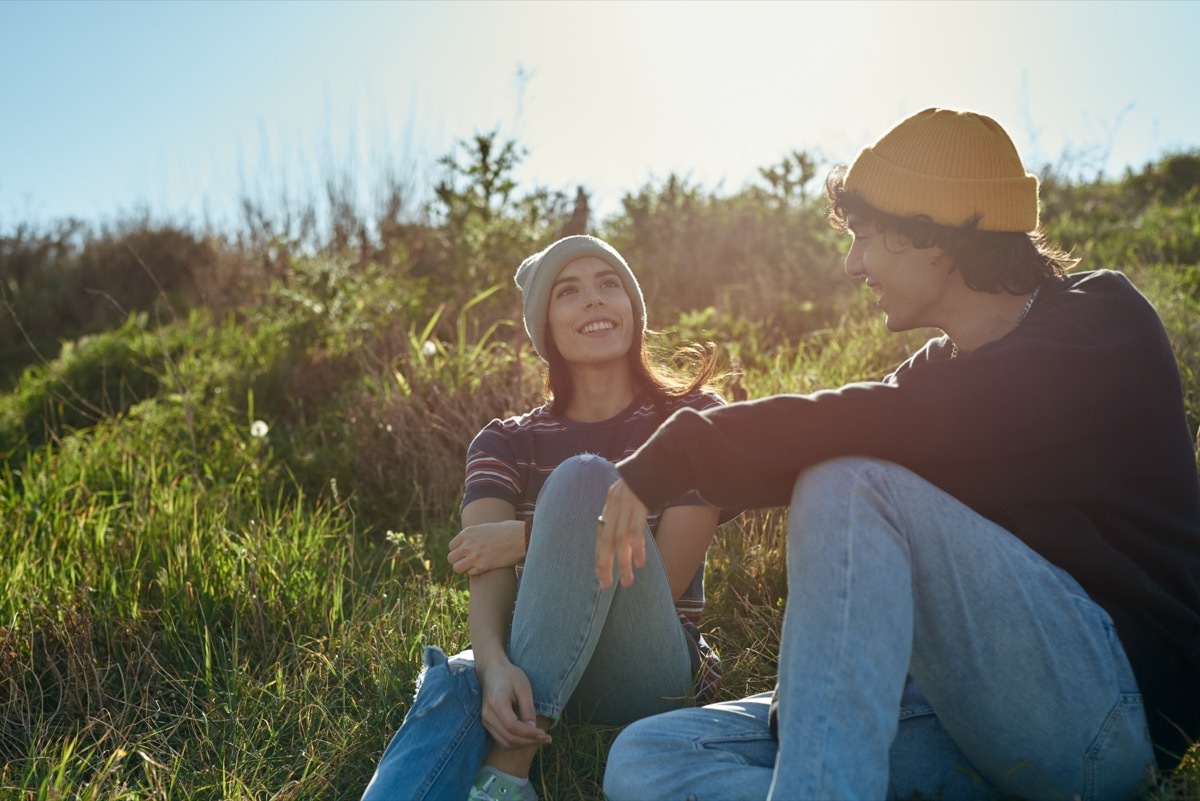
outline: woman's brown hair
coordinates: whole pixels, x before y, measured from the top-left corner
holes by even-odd
[[[716,373],[717,352],[714,343],[688,343],[677,348],[671,357],[671,361],[690,363],[691,369],[686,371],[674,365],[652,358],[645,334],[641,321],[637,320],[634,326],[634,336],[627,355],[637,389],[650,397],[662,419],[669,416],[671,401],[695,391],[709,389]],[[549,331],[547,341],[549,351],[544,393],[555,415],[563,415],[573,398],[574,386],[567,361],[561,354]]]

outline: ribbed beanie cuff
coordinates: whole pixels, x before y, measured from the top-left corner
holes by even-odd
[[[855,193],[874,208],[899,217],[927,216],[936,224],[960,227],[977,215],[979,231],[1033,232],[1038,226],[1038,177],[1026,172],[1016,148],[1002,127],[990,117],[972,112],[932,108],[913,115],[895,126],[872,146],[863,147],[843,179],[846,191]]]
[[[615,249],[600,239],[585,235],[576,235],[560,239],[542,251],[529,257],[519,266],[514,278],[523,295],[523,318],[525,328],[538,354],[543,360],[547,360],[548,349],[547,330],[551,289],[561,270],[573,260],[588,256],[598,257],[612,266],[617,273],[631,302],[637,323],[645,330],[645,306],[640,286],[624,259]]]

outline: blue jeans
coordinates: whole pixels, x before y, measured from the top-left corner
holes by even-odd
[[[518,591],[508,649],[510,660],[528,674],[538,713],[557,721],[564,713],[589,722],[620,726],[638,718],[688,705],[693,681],[690,647],[676,613],[667,578],[652,538],[647,536],[646,562],[631,586],[623,589],[615,579],[609,590],[601,591],[593,570],[597,523],[608,489],[618,478],[614,465],[598,456],[582,455],[563,462],[552,472],[539,496],[533,531]],[[464,800],[492,742],[481,722],[481,692],[470,650],[449,659],[439,648],[429,646],[412,707],[381,759],[363,801]]]
[[[788,551],[789,599],[783,626],[778,683],[779,741],[772,739],[766,723],[770,694],[657,716],[631,725],[616,739],[607,764],[604,788],[610,799],[905,799],[915,792],[948,799],[994,798],[1004,793],[1031,799],[1111,799],[1135,797],[1151,776],[1154,762],[1141,695],[1110,618],[1070,577],[1004,530],[909,471],[890,463],[855,458],[830,461],[805,472],[797,482],[790,511]]]

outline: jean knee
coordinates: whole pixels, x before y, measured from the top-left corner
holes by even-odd
[[[426,645],[423,649],[423,658],[424,670],[446,663],[449,659],[444,650],[438,646],[434,645]]]
[[[560,524],[581,516],[592,524],[604,505],[608,490],[620,477],[614,464],[603,457],[591,454],[580,454],[563,461],[552,471],[538,497],[536,527],[538,518],[558,520]]]
[[[598,486],[605,490],[620,477],[614,464],[603,457],[593,454],[585,453],[570,457],[555,467],[546,483],[547,488],[551,483],[578,490]]]
[[[656,727],[656,718],[650,717],[633,722],[624,728],[612,743],[607,757],[603,783],[604,795],[612,801],[653,797],[654,787],[646,784],[653,779],[654,774],[645,770],[645,760],[659,757],[664,735]]]
[[[459,655],[449,659],[442,649],[436,646],[426,646],[424,652],[424,665],[417,678],[413,702],[407,717],[418,718],[440,713],[443,709],[456,709],[466,716],[478,715],[482,705],[482,693],[474,667],[473,659]]]
[[[861,480],[869,473],[887,469],[906,470],[896,464],[868,457],[847,456],[830,459],[819,463],[802,472],[797,478],[793,488],[792,501],[793,507],[802,504],[807,498],[836,496],[843,493],[848,483]]]
[[[465,653],[449,658],[439,647],[427,646],[415,697],[401,727],[388,746],[363,797],[369,799],[465,797],[470,782],[486,754],[487,734],[481,720],[482,696],[472,658]]]

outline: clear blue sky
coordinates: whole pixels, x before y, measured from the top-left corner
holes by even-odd
[[[523,187],[588,188],[602,213],[617,209],[621,195],[675,171],[710,189],[736,190],[793,149],[810,150],[842,162],[904,115],[934,104],[988,112],[1008,128],[1031,169],[1050,162],[1114,174],[1172,151],[1199,148],[1200,2],[854,2],[850,3],[598,2],[83,2],[6,0],[0,3],[0,236],[19,221],[43,223],[69,216],[102,223],[145,209],[155,217],[202,223],[230,219],[242,194],[260,199],[319,196],[324,178],[344,175],[367,197],[388,169],[402,176],[418,196],[437,178],[433,160],[476,131],[498,130],[530,151],[518,174]]]

